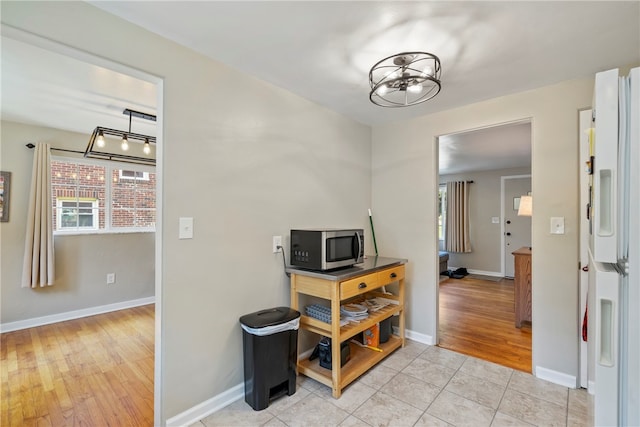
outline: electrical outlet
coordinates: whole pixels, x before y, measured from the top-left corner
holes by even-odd
[[[282,250],[278,247],[282,247],[282,236],[273,236],[272,243],[272,249],[273,253],[277,253],[281,251]]]
[[[107,280],[106,278],[107,284],[114,284],[115,282],[115,273],[108,273],[107,276]]]

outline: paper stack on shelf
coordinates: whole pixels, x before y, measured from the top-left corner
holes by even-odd
[[[377,297],[373,299],[377,302],[377,303],[387,305],[391,304],[395,305],[399,305],[399,301],[395,299],[393,299],[382,297]]]
[[[365,319],[369,316],[367,307],[364,305],[352,303],[346,304],[341,306],[341,315],[346,319],[353,322],[358,322],[361,320]]]
[[[378,298],[372,298],[364,301],[363,305],[367,307],[369,312],[371,313],[375,312],[388,305],[389,303]]]

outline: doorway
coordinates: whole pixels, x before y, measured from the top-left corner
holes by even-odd
[[[22,89],[43,95],[53,96],[53,102],[44,102],[33,110],[32,118],[41,119],[45,111],[50,111],[53,124],[19,120],[12,116],[11,120],[17,122],[49,129],[53,132],[57,130],[84,134],[85,131],[55,126],[56,120],[62,122],[69,114],[60,107],[70,107],[76,109],[71,115],[76,122],[83,122],[90,117],[91,126],[87,131],[86,143],[93,127],[109,125],[108,119],[110,114],[104,110],[116,108],[121,115],[120,103],[140,97],[151,88],[153,92],[149,103],[157,113],[163,111],[163,81],[159,78],[129,67],[65,46],[44,38],[10,27],[3,27],[2,40],[8,39],[34,50],[38,50],[41,54],[28,57],[23,49],[20,53],[20,59],[29,66],[24,74],[25,83],[16,81],[13,90]],[[155,226],[154,241],[149,245],[152,253],[149,270],[155,270],[155,279],[151,279],[147,282],[152,286],[155,299],[153,327],[154,341],[153,387],[154,416],[156,420],[160,420],[160,386],[161,348],[162,300],[161,273],[162,222],[161,197],[162,191],[163,117],[159,114],[155,123],[157,147],[156,151]],[[105,109],[100,110],[104,105],[95,104],[90,107],[82,107],[83,93],[97,97],[98,92],[92,92],[90,88],[70,87],[61,92],[65,82],[73,84],[91,82],[102,84],[101,88],[114,88],[109,94],[116,98],[116,88],[129,93],[119,97],[118,106],[106,105]],[[55,71],[52,64],[49,60],[54,57],[60,58],[60,63],[70,66],[68,72]],[[44,70],[46,79],[37,79],[37,72]],[[109,306],[128,307],[125,300],[121,305],[119,301]],[[92,306],[77,311],[91,313]],[[144,84],[144,89],[135,86],[136,82]],[[84,151],[85,146],[72,148]],[[73,67],[80,64],[82,71]],[[110,101],[105,97],[100,104]],[[126,129],[123,125],[113,128]],[[40,62],[42,67],[32,66]],[[3,73],[7,63],[3,62]],[[44,109],[51,106],[51,110]],[[20,100],[25,101],[27,96]]]
[[[506,259],[518,247],[531,245],[531,218],[517,217],[518,199],[523,195],[531,194],[531,120],[525,119],[479,129],[439,136],[437,140],[438,152],[439,187],[438,196],[442,200],[442,184],[451,181],[472,181],[469,199],[469,226],[472,251],[468,253],[449,253],[449,271],[463,267],[469,274],[462,278],[440,276],[438,293],[438,346],[531,373],[531,327],[515,328],[513,280],[505,278],[505,264],[512,264],[508,272],[513,277],[513,262]],[[437,248],[447,251],[440,227],[446,229],[446,219],[440,218]],[[499,342],[510,342],[508,346],[501,346]],[[511,234],[509,239],[504,239],[507,232]],[[446,211],[439,203],[440,211]]]
[[[514,279],[514,257],[512,252],[522,247],[531,247],[531,217],[518,215],[521,196],[526,195],[531,195],[531,174],[526,175],[506,176],[501,177],[502,208],[503,228],[503,235],[502,252],[504,277]]]

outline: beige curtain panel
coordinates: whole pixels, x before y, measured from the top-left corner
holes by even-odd
[[[447,252],[472,252],[469,234],[469,194],[471,183],[464,181],[447,182],[447,201],[446,224],[445,246]]]
[[[35,147],[27,223],[23,266],[22,287],[32,287],[32,288],[49,286],[54,284],[54,255],[52,201],[51,192],[51,173],[50,148],[49,144],[38,143]]]

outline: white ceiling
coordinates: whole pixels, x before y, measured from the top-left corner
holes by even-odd
[[[89,1],[94,5],[244,72],[281,87],[363,123],[373,125],[418,116],[570,79],[591,76],[596,72],[625,64],[640,63],[640,2],[579,1],[559,2],[503,2],[415,1],[411,2],[319,1],[314,2],[244,1],[116,1]],[[2,118],[88,133],[97,126],[125,129],[129,120],[121,113],[125,107],[151,113],[155,111],[155,86],[128,76],[55,54],[2,37]],[[369,102],[368,71],[372,65],[385,56],[409,50],[422,50],[438,55],[442,63],[442,90],[435,99],[417,106],[395,109],[377,107]],[[512,144],[500,144],[498,152],[508,158]],[[133,132],[155,134],[153,129],[135,128],[135,122]],[[458,149],[451,152],[470,155],[471,151]],[[463,160],[453,158],[451,165],[461,165]],[[476,151],[474,159],[490,150]]]
[[[483,171],[531,166],[531,123],[527,121],[503,125],[477,130],[449,135],[439,136],[439,171],[440,175],[462,173],[466,172]]]
[[[457,1],[193,1],[138,2],[134,1],[90,1],[96,6],[240,70],[293,92],[361,122],[372,125],[425,114],[579,77],[592,76],[595,72],[640,61],[640,2],[534,1],[461,2]],[[442,89],[436,98],[419,106],[392,109],[375,106],[369,100],[368,71],[377,61],[392,54],[413,50],[430,52],[438,56],[442,64]]]
[[[98,126],[123,130],[127,130],[129,125],[129,116],[122,114],[125,108],[152,114],[156,113],[157,94],[156,85],[127,75],[92,64],[8,37],[3,36],[1,44],[2,74],[2,96],[1,109],[2,119],[17,122],[60,129],[87,134],[87,142],[92,131]],[[131,132],[152,136],[156,136],[156,122],[133,118]]]

